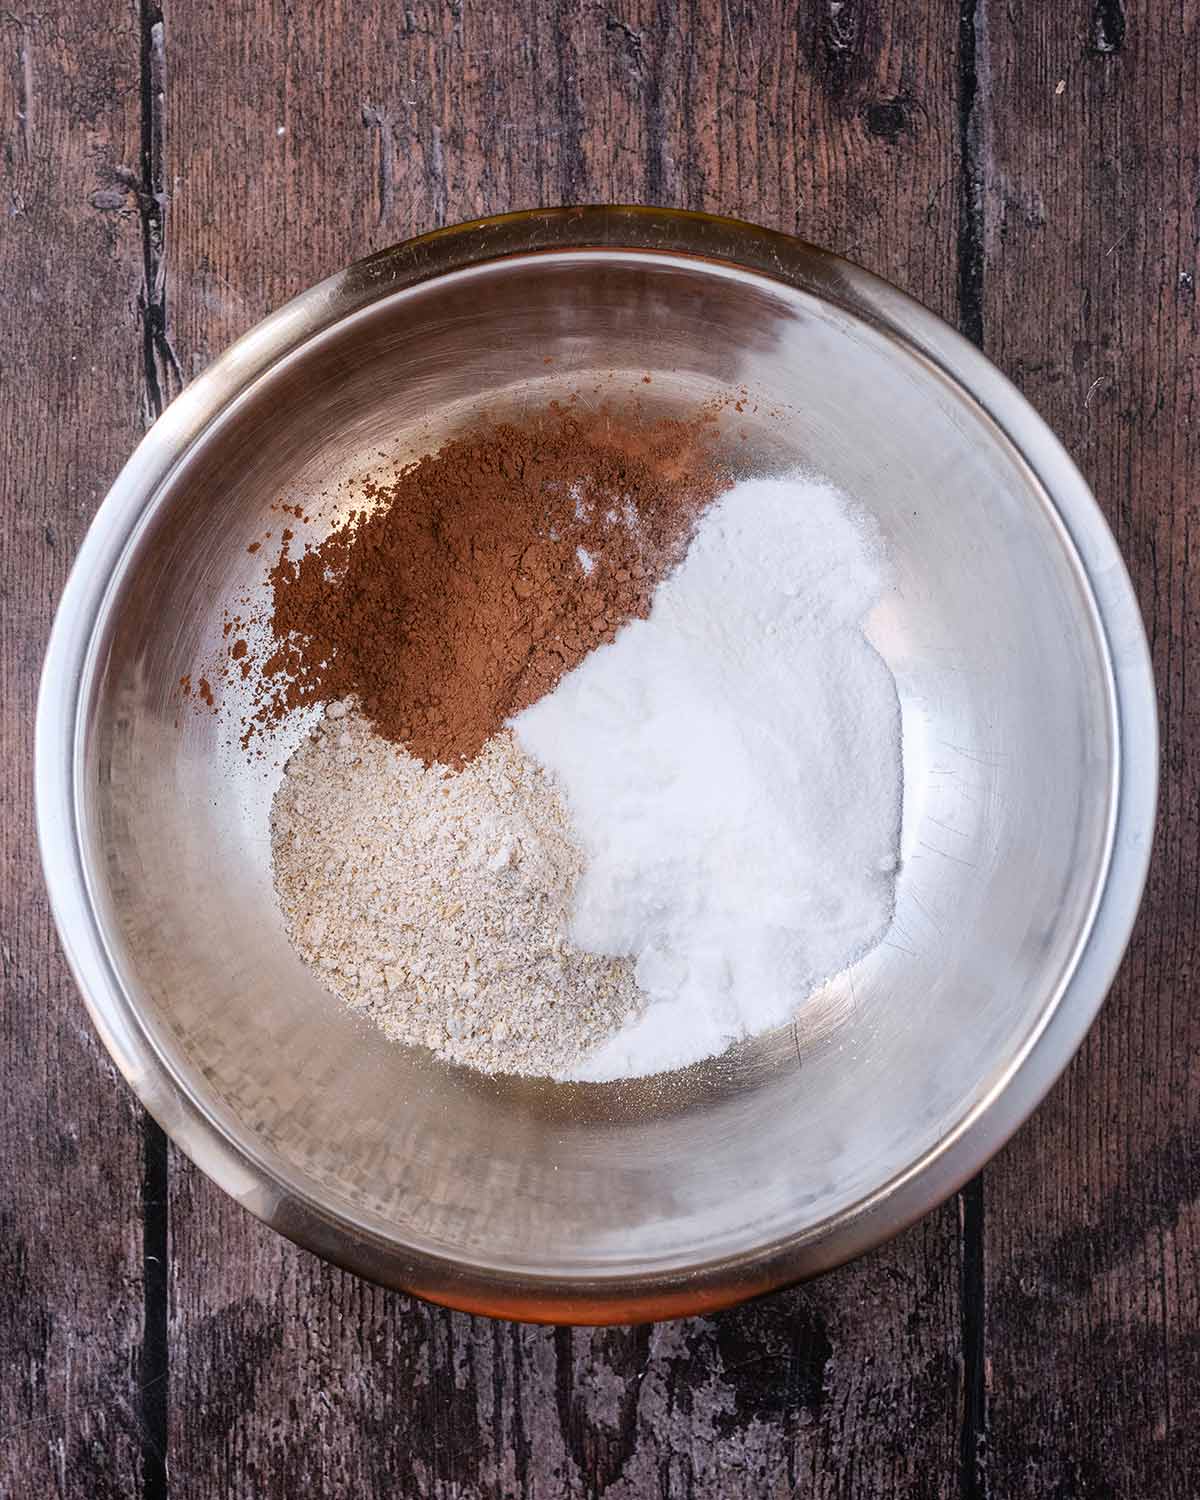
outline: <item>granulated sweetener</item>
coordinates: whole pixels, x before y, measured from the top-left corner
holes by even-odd
[[[512,721],[518,743],[554,776],[566,800],[584,868],[574,892],[570,937],[584,951],[633,961],[645,1008],[570,1071],[576,1077],[600,1079],[659,1072],[723,1051],[732,1041],[786,1021],[820,982],[848,966],[881,940],[892,918],[901,812],[900,714],[894,678],[863,633],[864,620],[886,584],[881,547],[870,526],[827,484],[796,478],[744,481],[718,500],[701,519],[682,565],[658,587],[649,618],[630,623]]]

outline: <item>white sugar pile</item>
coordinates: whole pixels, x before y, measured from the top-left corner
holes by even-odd
[[[558,779],[585,863],[574,893],[569,937],[588,953],[634,959],[645,1008],[566,1074],[588,1080],[650,1074],[718,1053],[734,1040],[785,1022],[811,990],[880,942],[893,910],[901,809],[900,713],[894,679],[863,633],[864,620],[887,583],[881,548],[870,524],[826,483],[792,478],[741,482],[716,503],[701,520],[684,562],[658,589],[649,619],[626,624],[612,644],[594,651],[545,697],[511,721],[519,745]]]

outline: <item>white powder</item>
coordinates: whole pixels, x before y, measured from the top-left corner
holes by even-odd
[[[633,958],[648,1005],[567,1074],[595,1079],[654,1073],[722,1051],[731,1041],[784,1022],[813,988],[879,943],[893,910],[901,805],[900,716],[894,679],[863,633],[863,622],[887,581],[877,537],[833,488],[795,477],[739,483],[703,516],[684,562],[658,589],[649,619],[630,623],[511,723],[519,744],[556,776],[586,863],[574,891],[570,936],[591,954]]]

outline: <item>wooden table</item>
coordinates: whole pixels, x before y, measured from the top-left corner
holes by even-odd
[[[3,445],[2,751],[3,1183],[0,1187],[0,1494],[23,1497],[593,1496],[1194,1497],[1200,1489],[1200,1009],[1194,1002],[1200,886],[1200,391],[1197,324],[1199,9],[1195,0],[789,0],[355,0],[49,0],[37,7],[0,14],[0,429]],[[736,214],[822,242],[894,280],[979,341],[1055,426],[1092,482],[1130,564],[1147,620],[1161,695],[1165,777],[1156,860],[1137,937],[1100,1021],[1048,1101],[980,1180],[887,1248],[817,1283],[724,1315],[628,1331],[540,1330],[459,1316],[365,1285],[279,1240],[220,1194],[149,1124],[94,1035],[59,954],[39,876],[30,808],[30,738],[38,666],[53,606],[81,534],[121,463],[164,403],[234,337],[291,294],[361,254],[431,226],[518,205],[602,200],[658,202]]]

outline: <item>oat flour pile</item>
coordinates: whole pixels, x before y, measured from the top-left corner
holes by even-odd
[[[711,418],[640,425],[553,407],[530,425],[486,428],[364,492],[362,506],[325,541],[301,550],[287,531],[271,575],[270,648],[257,656],[234,618],[226,667],[260,683],[244,742],[299,706],[324,704],[318,727],[290,760],[271,813],[275,884],[290,939],[327,988],[397,1039],[486,1070],[599,1080],[661,1072],[722,1051],[734,1040],[786,1022],[812,990],[878,944],[891,922],[901,823],[900,717],[894,679],[863,633],[866,619],[888,584],[881,546],[870,523],[830,486],[799,475],[731,482],[716,455]]]

